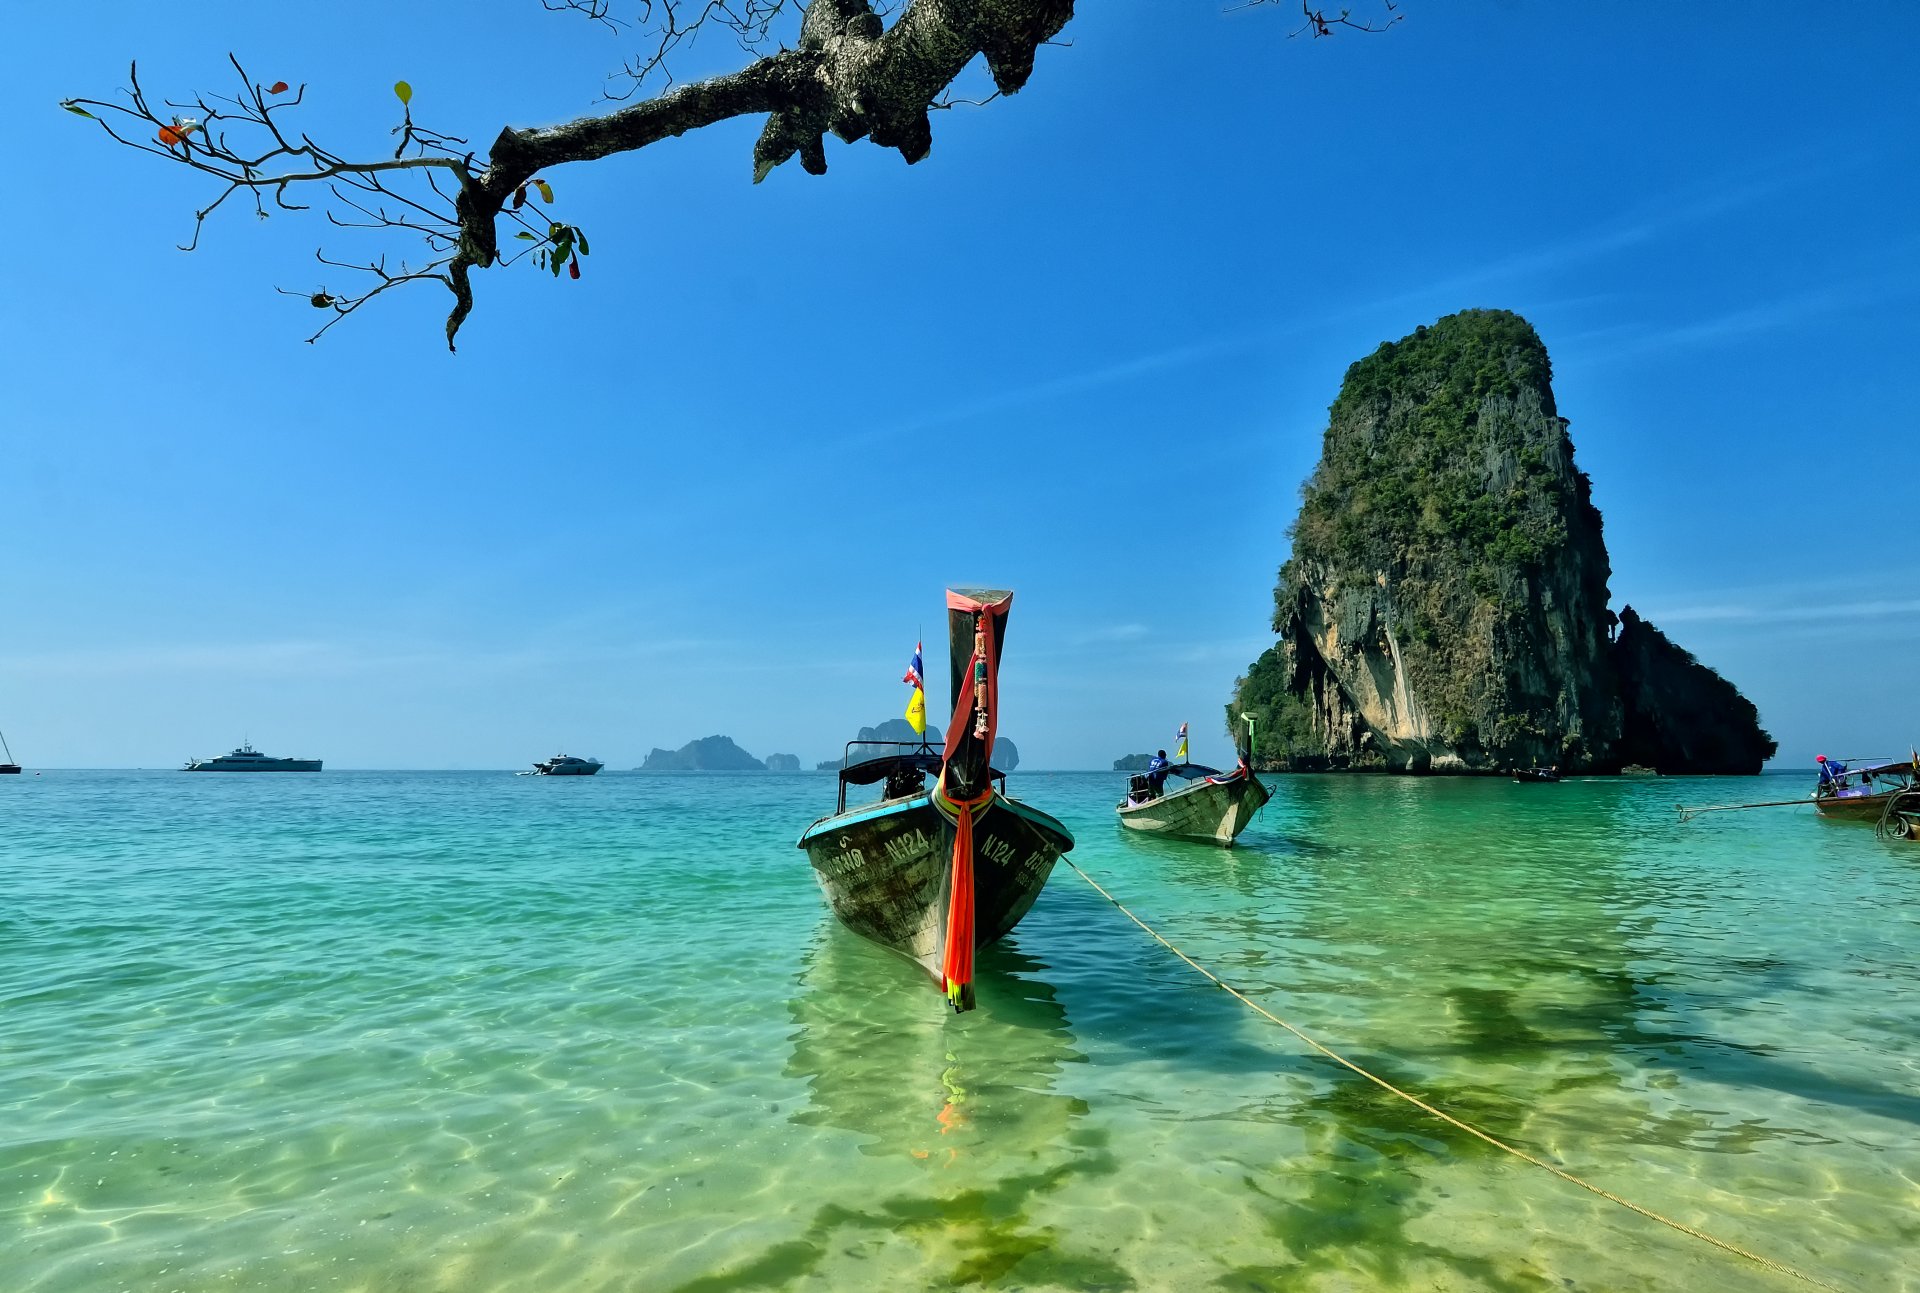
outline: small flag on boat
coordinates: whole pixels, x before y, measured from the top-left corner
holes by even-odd
[[[924,735],[927,729],[924,688],[924,674],[922,658],[922,644],[918,643],[902,681],[913,688],[904,713],[905,718],[916,733]]]
[[[1184,721],[1180,726],[1177,736],[1177,746],[1175,757],[1176,762],[1185,762],[1189,759],[1188,744],[1188,724]]]

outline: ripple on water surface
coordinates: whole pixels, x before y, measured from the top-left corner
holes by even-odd
[[[1751,1289],[1779,1281],[1498,1154],[1329,1064],[1199,979],[1062,867],[1015,936],[980,956],[980,1011],[953,1018],[912,970],[833,925],[792,840],[832,797],[826,777],[326,773],[297,779],[56,772],[6,790],[7,845],[0,855],[0,1243],[8,1289],[720,1290],[968,1285],[1076,1289]],[[1791,810],[1677,825],[1673,802],[1745,795],[1753,783],[1277,779],[1275,799],[1234,852],[1123,835],[1111,817],[1114,775],[1022,774],[1014,788],[1076,831],[1076,860],[1200,961],[1357,1061],[1499,1135],[1658,1210],[1853,1288],[1920,1289],[1919,851]]]

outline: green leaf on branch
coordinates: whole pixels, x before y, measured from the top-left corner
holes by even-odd
[[[515,233],[515,237],[522,240],[533,241],[537,240],[534,234],[524,231]]]
[[[413,93],[412,88],[406,80],[396,82],[393,88],[396,96],[403,105],[409,104]]]
[[[542,200],[550,204],[554,201],[552,189],[546,181],[537,179],[532,182],[541,194]]]
[[[96,116],[89,111],[79,106],[72,101],[65,101],[60,105],[69,112],[89,119],[98,120]]]

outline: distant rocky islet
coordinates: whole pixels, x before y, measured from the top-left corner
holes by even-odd
[[[940,725],[930,723],[924,737],[903,718],[891,718],[875,726],[859,728],[844,756],[821,761],[815,767],[821,771],[837,771],[845,765],[900,752],[901,745],[918,745],[923,741],[938,748],[944,742]],[[993,765],[1003,772],[1012,772],[1019,764],[1019,754],[1015,743],[1003,736],[995,736]]]
[[[1237,737],[1243,712],[1255,716],[1258,763],[1264,769],[1491,773],[1518,766],[1557,765],[1568,771],[1612,772],[1637,764],[1667,773],[1755,773],[1776,748],[1753,707],[1732,685],[1626,606],[1617,617],[1609,610],[1611,571],[1589,477],[1575,466],[1567,420],[1557,415],[1547,350],[1528,321],[1505,310],[1472,310],[1449,316],[1351,365],[1329,415],[1321,459],[1308,481],[1275,592],[1274,643],[1237,681],[1226,719]]]
[[[676,750],[655,747],[636,771],[712,771],[743,772],[754,771],[799,772],[804,766],[796,754],[773,754],[762,760],[742,748],[728,736],[716,735],[695,739]],[[856,735],[851,754],[852,762],[897,752],[896,744],[871,744],[881,742],[917,745],[922,739],[903,718],[895,718],[873,727],[862,727]],[[1002,771],[1012,771],[1018,765],[1019,755],[1015,744],[1002,736],[995,741],[995,766]],[[842,760],[837,758],[820,762],[816,768],[825,771],[841,769]],[[929,727],[927,742],[938,745],[941,739],[938,727]]]
[[[739,747],[731,738],[723,735],[713,735],[691,741],[676,751],[655,747],[638,770],[643,772],[662,771],[767,771],[768,764]]]

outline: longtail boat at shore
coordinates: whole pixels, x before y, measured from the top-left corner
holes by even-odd
[[[956,1012],[974,1008],[973,951],[1006,936],[1030,909],[1060,856],[1073,847],[1073,837],[1056,819],[1005,794],[1005,777],[990,765],[999,711],[997,673],[1012,593],[964,587],[947,592],[953,714],[943,749],[908,745],[839,769],[836,812],[812,824],[798,839],[836,916],[853,931],[919,965],[945,993]],[[848,786],[883,785],[879,801],[848,809]]]
[[[1706,814],[1764,808],[1812,805],[1822,819],[1874,824],[1880,834],[1909,839],[1920,833],[1920,751],[1913,751],[1906,760],[1871,762],[1852,768],[1853,760],[1833,760],[1818,755],[1819,778],[1810,798],[1700,807],[1679,806],[1680,820],[1688,821]]]
[[[1207,841],[1230,847],[1271,795],[1243,757],[1235,769],[1224,773],[1203,765],[1188,763],[1172,764],[1165,772],[1189,783],[1172,792],[1157,792],[1146,774],[1134,774],[1127,797],[1116,806],[1120,822],[1129,829],[1173,837]]]
[[[1905,760],[1868,764],[1853,769],[1841,761],[1829,761],[1822,755],[1818,760],[1821,770],[1813,799],[1816,810],[1823,817],[1872,823],[1880,821],[1894,798],[1920,785],[1920,756],[1911,756]]]

